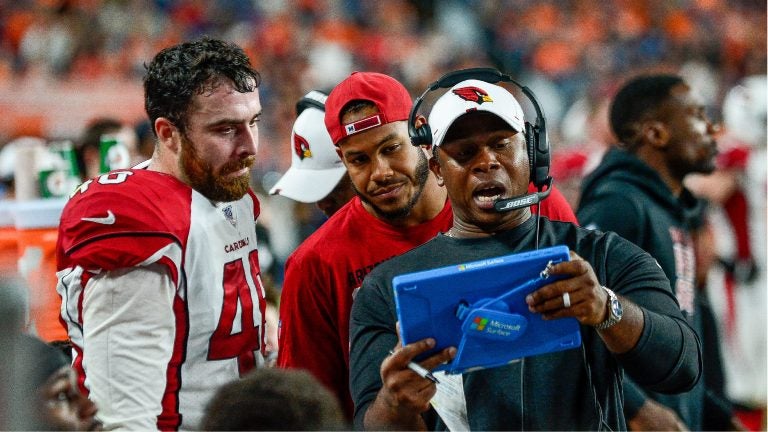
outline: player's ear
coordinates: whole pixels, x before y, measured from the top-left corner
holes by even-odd
[[[656,148],[661,148],[666,147],[670,134],[667,126],[664,122],[658,121],[647,121],[643,123],[642,128],[643,141]]]
[[[180,132],[170,120],[164,117],[158,117],[154,123],[155,131],[158,138],[158,144],[163,147],[168,149],[173,153],[178,153],[179,142],[178,137]]]
[[[434,154],[429,160],[429,167],[435,176],[439,186],[444,186],[444,180],[441,173],[441,167],[438,158],[437,154]]]

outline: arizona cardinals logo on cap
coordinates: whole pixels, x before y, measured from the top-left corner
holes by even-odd
[[[310,147],[308,141],[304,138],[297,134],[294,134],[293,144],[294,146],[294,151],[301,160],[307,157],[312,157],[312,153],[309,147]]]
[[[465,100],[479,104],[486,102],[493,102],[493,99],[489,96],[487,92],[480,88],[473,86],[463,87],[453,90],[453,93]]]

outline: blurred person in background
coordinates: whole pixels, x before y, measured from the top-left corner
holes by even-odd
[[[155,146],[155,137],[151,123],[145,119],[138,122],[134,125],[134,130],[137,139],[136,154],[136,163],[150,159],[153,154]]]
[[[68,329],[81,388],[99,407],[99,417],[107,429],[177,430],[198,428],[206,402],[220,385],[241,377],[262,362],[265,346],[265,292],[260,278],[256,226],[261,205],[250,187],[250,172],[258,146],[258,124],[262,111],[258,88],[261,78],[240,46],[215,39],[204,38],[164,48],[148,64],[144,83],[146,112],[158,141],[152,160],[131,169],[118,170],[84,182],[75,192],[62,213],[57,248],[59,282],[56,290],[62,298],[61,317]]]
[[[276,365],[279,346],[278,344],[279,306],[279,292],[268,278],[264,277],[262,281],[264,286],[265,296],[265,308],[264,312],[265,320],[265,345],[264,350],[265,366],[272,367]]]
[[[291,166],[270,190],[270,194],[283,196],[304,203],[314,203],[328,218],[355,196],[346,168],[339,157],[323,122],[327,94],[314,90],[301,97],[296,107],[297,117],[293,127],[290,144],[291,156]]]
[[[724,375],[724,393],[737,404],[737,412],[745,424],[752,430],[764,430],[766,426],[766,386],[755,383],[765,383],[768,366],[766,342],[767,269],[766,246],[766,222],[768,218],[766,207],[766,144],[768,78],[764,75],[754,75],[746,78],[728,91],[722,105],[725,132],[718,142],[720,149],[716,170],[708,175],[693,175],[686,178],[686,184],[692,191],[710,200],[707,216],[710,254],[714,264],[707,268],[706,283],[708,297],[717,321],[717,331],[721,335]]]
[[[311,431],[348,430],[341,408],[336,398],[314,377],[306,371],[269,368],[259,368],[240,380],[228,383],[220,387],[207,404],[201,428],[210,431],[245,431],[249,430],[264,431]]]
[[[45,139],[34,136],[21,136],[15,138],[4,144],[0,150],[0,181],[3,187],[2,194],[2,199],[16,199],[16,178],[17,166],[21,163],[19,154],[26,149],[34,148],[38,149],[42,149],[46,147],[47,143]],[[29,168],[34,171],[36,167],[34,164],[24,168]],[[24,173],[32,176],[36,176],[36,172]],[[35,159],[42,158],[36,154]]]
[[[70,359],[63,349],[44,342],[35,336],[25,333],[25,325],[27,312],[26,287],[22,279],[0,275],[0,312],[3,318],[0,334],[0,349],[5,353],[4,361],[0,363],[0,430],[97,430],[101,425],[95,420],[96,406],[78,388],[74,371],[70,366]]]
[[[694,238],[701,225],[701,216],[704,203],[683,186],[683,179],[690,173],[711,173],[715,167],[718,128],[709,118],[700,95],[682,77],[675,75],[653,74],[636,76],[624,84],[612,101],[610,112],[611,127],[619,143],[608,150],[600,164],[583,182],[578,213],[579,220],[589,228],[615,232],[643,249],[656,259],[669,280],[681,311],[700,339],[707,337],[704,332],[706,315],[701,310],[701,296],[696,287],[696,255]],[[677,395],[659,394],[639,385],[628,376],[624,382],[624,408],[629,430],[700,430],[712,426],[703,424],[705,413],[719,419],[717,424],[736,430],[744,429],[727,402],[708,390],[706,380],[702,378],[691,391]]]
[[[123,126],[121,122],[114,118],[98,118],[90,121],[87,125],[75,146],[75,151],[77,158],[78,168],[83,181],[90,179],[102,174],[101,167],[101,151],[100,149],[102,136],[109,134],[115,134],[121,130]]]
[[[3,144],[0,150],[0,199],[7,200],[14,199],[15,195],[14,190],[14,171],[16,151],[16,144],[12,141]]]
[[[21,350],[15,354],[23,362],[21,367],[30,368],[27,373],[29,397],[27,401],[33,408],[33,415],[28,425],[30,429],[66,431],[82,431],[101,430],[101,424],[96,419],[98,408],[78,387],[77,376],[70,364],[70,360],[58,347],[48,344],[33,336],[22,335]]]
[[[79,170],[83,181],[87,180],[114,169],[129,168],[147,159],[138,153],[138,141],[136,133],[130,126],[115,118],[103,117],[91,120],[86,127],[75,147]],[[115,149],[103,149],[102,144],[108,137],[117,141]],[[112,154],[111,159],[109,155],[110,150]]]
[[[551,167],[550,171],[554,182],[572,208],[578,208],[581,186],[585,173],[588,158],[587,153],[576,148],[566,148],[553,152],[551,159]]]
[[[355,293],[368,273],[380,263],[421,244],[451,227],[452,211],[444,188],[439,185],[427,166],[429,148],[411,145],[407,122],[413,102],[406,88],[391,76],[372,72],[355,72],[335,87],[326,100],[325,126],[348,173],[357,196],[335,214],[293,252],[287,261],[281,298],[278,367],[302,368],[310,371],[339,398],[348,418],[352,417],[353,408],[349,388],[349,315]],[[555,188],[548,199],[542,202],[541,213],[555,219],[575,221],[575,216],[563,197]]]
[[[29,404],[21,402],[22,398],[19,389],[29,381],[26,373],[20,373],[16,366],[17,363],[25,364],[15,360],[16,353],[20,351],[21,343],[20,336],[23,332],[27,322],[28,307],[27,290],[21,279],[4,273],[0,273],[0,314],[3,318],[0,322],[0,351],[7,353],[12,360],[0,362],[0,430],[11,430],[31,427],[25,421],[31,414],[33,407]]]

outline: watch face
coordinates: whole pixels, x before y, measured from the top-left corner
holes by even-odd
[[[621,317],[623,312],[623,310],[621,304],[618,300],[615,300],[611,302],[611,308],[612,314],[616,317]]]

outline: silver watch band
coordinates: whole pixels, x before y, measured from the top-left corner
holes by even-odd
[[[600,330],[606,329],[616,324],[621,320],[622,316],[614,314],[612,306],[614,302],[618,302],[618,298],[615,293],[611,290],[604,286],[600,286],[605,290],[609,297],[606,306],[608,310],[608,315],[604,321],[594,326],[595,329]]]

